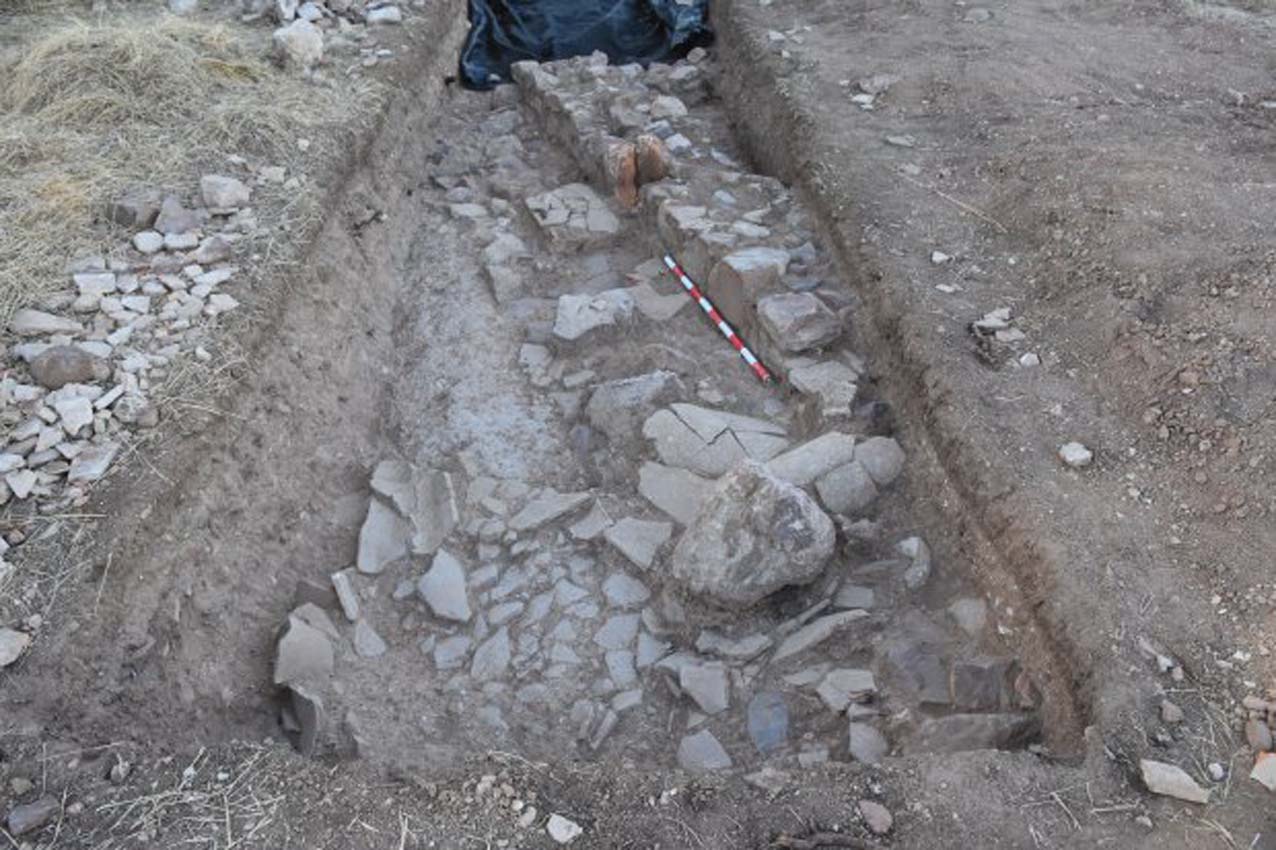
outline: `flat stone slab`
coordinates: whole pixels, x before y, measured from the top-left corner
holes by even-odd
[[[852,435],[838,432],[829,432],[792,449],[770,460],[766,465],[772,474],[783,480],[802,487],[809,485],[821,476],[855,459],[856,441]]]
[[[873,726],[859,722],[849,722],[848,727],[848,752],[854,760],[868,764],[878,764],[889,754],[890,746],[884,735]]]
[[[392,508],[375,496],[370,501],[367,516],[360,532],[356,567],[362,573],[375,575],[383,571],[388,564],[406,556],[413,531],[411,525]]]
[[[511,660],[511,648],[508,627],[502,627],[477,648],[472,659],[470,674],[475,681],[482,682],[503,676]]]
[[[570,514],[585,504],[590,498],[590,494],[585,492],[562,493],[549,489],[534,497],[513,517],[509,520],[508,527],[517,532],[523,532],[533,530]]]
[[[765,462],[789,447],[783,427],[773,422],[690,404],[676,403],[666,410],[658,411],[644,423],[643,435],[654,441],[661,460],[670,466],[681,467],[709,477],[721,475],[746,457]]]
[[[797,655],[826,640],[838,631],[868,617],[868,612],[856,609],[821,617],[794,632],[782,641],[772,658],[773,663]]]
[[[99,480],[106,474],[119,451],[120,445],[112,442],[89,447],[79,453],[72,461],[67,477],[69,482],[80,482],[89,483]]]
[[[697,705],[706,714],[711,716],[723,712],[729,707],[730,697],[730,687],[728,673],[726,667],[719,663],[685,663],[679,671],[679,686]]]
[[[654,406],[674,400],[686,391],[677,375],[671,371],[659,370],[628,378],[604,382],[595,388],[585,408],[590,424],[602,431],[613,441],[622,441],[637,434],[640,424]]]
[[[370,624],[365,620],[361,619],[355,623],[353,642],[356,653],[362,658],[371,658],[378,657],[386,652],[388,647],[385,642]]]
[[[817,694],[829,709],[835,713],[843,713],[852,702],[863,702],[873,697],[878,692],[872,671],[860,669],[841,668],[832,670],[828,673],[816,688]]]
[[[614,573],[603,582],[603,592],[609,603],[618,607],[636,607],[645,603],[651,596],[650,590],[642,582],[623,573]]]
[[[559,297],[553,330],[554,336],[567,341],[575,341],[600,328],[613,328],[632,319],[636,304],[631,293],[626,289],[614,289],[596,294],[565,294]]]
[[[733,762],[720,743],[709,730],[705,729],[683,737],[679,745],[677,756],[679,765],[684,769],[693,772],[707,772],[730,768]]]
[[[639,469],[638,492],[653,505],[684,526],[690,524],[712,489],[714,482],[696,475],[688,470],[646,461]]]
[[[467,587],[465,570],[460,561],[445,550],[441,549],[435,553],[431,568],[418,581],[417,590],[435,616],[461,623],[469,622],[472,616]]]
[[[859,377],[857,373],[844,364],[836,361],[825,361],[792,369],[789,373],[789,382],[801,393],[819,398],[821,414],[828,418],[849,416],[858,391],[857,381]]]
[[[281,685],[323,680],[331,675],[334,662],[333,648],[328,638],[324,633],[295,616],[290,616],[284,633],[277,644],[274,671],[274,684]]]
[[[733,640],[711,630],[704,630],[698,635],[695,646],[698,652],[716,656],[737,662],[745,662],[751,660],[769,649],[774,642],[770,636],[762,634],[756,634]]]
[[[672,536],[673,526],[670,522],[640,520],[628,516],[606,529],[603,534],[605,539],[632,563],[643,569],[650,568],[661,547]]]
[[[624,650],[631,646],[638,633],[640,618],[639,614],[621,614],[610,617],[596,632],[593,637],[594,643],[606,650]]]
[[[759,752],[764,754],[783,745],[787,739],[789,719],[787,706],[781,693],[772,691],[757,693],[748,704],[746,715],[746,727],[752,741]]]

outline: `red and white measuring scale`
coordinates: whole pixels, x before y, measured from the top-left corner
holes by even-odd
[[[697,303],[754,373],[764,383],[770,383],[773,379],[772,375],[744,343],[735,331],[725,320],[713,305],[670,255],[664,255],[664,262],[671,273],[675,276],[691,298]]]

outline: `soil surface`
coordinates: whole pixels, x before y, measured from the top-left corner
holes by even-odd
[[[1147,2],[1120,9],[802,3],[718,5],[716,50],[673,66],[617,68],[587,57],[519,69],[516,84],[477,94],[444,83],[464,21],[451,6],[429,19],[430,44],[402,61],[402,90],[332,198],[328,219],[249,352],[249,367],[206,425],[146,462],[155,473],[93,493],[104,523],[61,551],[84,559],[30,653],[4,673],[0,811],[50,800],[45,825],[13,840],[41,847],[550,847],[567,817],[581,847],[1276,847],[1269,792],[1251,779],[1241,699],[1271,687],[1270,448],[1275,385],[1262,315],[1271,287],[1263,175],[1274,110],[1265,106],[1266,30],[1246,15],[1218,19]],[[693,577],[717,533],[730,557],[785,546],[787,571],[828,540],[817,569],[749,606],[721,604],[741,587]],[[673,255],[774,376],[762,382],[662,263]],[[1204,806],[1147,793],[1139,760],[1180,765],[1212,798]],[[1088,466],[1064,465],[1058,449],[1076,441],[1094,453]],[[748,518],[728,482],[772,481],[750,493]],[[776,492],[784,523],[752,532]],[[627,142],[660,154],[626,173]],[[304,640],[306,674],[285,675],[289,653]]]

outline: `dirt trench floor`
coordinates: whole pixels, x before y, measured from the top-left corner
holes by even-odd
[[[908,384],[849,281],[860,275],[800,193],[745,166],[756,146],[738,146],[718,93],[732,85],[712,58],[642,73],[575,59],[487,95],[447,90],[394,120],[345,190],[225,421],[168,464],[174,487],[114,539],[110,559],[71,597],[69,623],[5,681],[8,806],[51,794],[59,809],[31,846],[404,847],[552,846],[546,818],[560,813],[585,829],[575,847],[915,846],[924,847],[1209,846],[1227,826],[1187,810],[1149,807],[1120,752],[1106,766],[1091,721],[1090,670],[1030,604],[1039,590],[998,559],[940,452],[900,391]],[[744,457],[784,468],[837,518],[836,555],[814,580],[731,615],[701,605],[671,574],[677,544],[716,480]],[[808,325],[742,322],[740,329],[783,383],[762,385],[659,262],[671,249],[689,269],[750,248],[785,252],[789,259],[757,296],[805,296]],[[596,133],[630,138],[641,128],[663,138],[673,169],[628,209],[599,178]],[[843,433],[886,453],[898,438],[902,472],[863,459],[854,498],[832,490],[844,465],[821,440]],[[321,677],[278,683],[280,634],[316,633],[332,655]],[[840,380],[802,391],[792,375],[830,364]],[[895,824],[874,835],[872,805],[885,805]],[[1240,816],[1257,843],[1264,833],[1253,816]],[[816,326],[819,343],[789,344]],[[354,591],[336,598],[332,573]]]

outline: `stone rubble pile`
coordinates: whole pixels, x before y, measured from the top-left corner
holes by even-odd
[[[16,311],[7,330],[18,340],[6,353],[11,367],[0,381],[0,420],[8,431],[0,452],[0,505],[16,503],[48,515],[84,506],[94,483],[102,479],[143,430],[157,426],[161,414],[152,394],[183,360],[211,361],[211,332],[223,315],[240,307],[233,293],[241,276],[236,256],[238,242],[259,231],[250,186],[233,176],[210,174],[202,177],[196,202],[152,189],[136,189],[115,200],[106,211],[111,221],[134,232],[130,240],[108,256],[86,256],[70,264],[66,288],[45,298],[38,306]],[[6,545],[20,541],[12,533]]]

